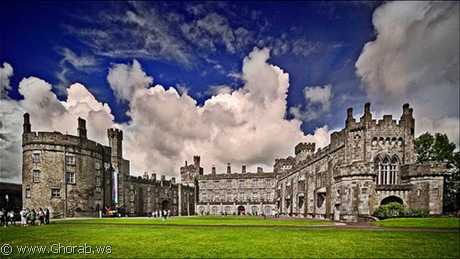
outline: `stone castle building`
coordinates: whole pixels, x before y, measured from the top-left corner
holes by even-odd
[[[198,214],[239,214],[243,212],[254,214],[263,212],[268,214],[275,211],[285,216],[354,221],[371,216],[380,205],[395,201],[404,205],[408,210],[415,209],[427,210],[431,215],[442,214],[443,177],[446,166],[436,163],[414,164],[414,133],[415,121],[412,115],[413,111],[407,103],[403,107],[403,112],[399,121],[394,120],[391,115],[384,115],[382,120],[376,121],[370,112],[370,103],[365,103],[364,114],[358,122],[353,117],[352,107],[348,109],[344,129],[331,134],[329,145],[322,149],[315,150],[315,143],[299,143],[295,148],[295,156],[275,160],[273,172],[265,173],[259,169],[257,173],[247,173],[244,165],[241,173],[232,173],[229,164],[226,173],[216,174],[214,166],[210,174],[205,175],[200,165],[200,157],[195,155],[193,164],[181,167],[181,178],[183,183],[194,185],[196,194],[196,209]]]
[[[258,215],[263,212],[269,215],[275,210],[275,192],[276,178],[274,173],[266,173],[259,167],[255,173],[247,172],[244,164],[240,172],[232,172],[231,164],[227,164],[227,169],[225,173],[216,173],[216,169],[214,165],[211,170],[211,174],[204,175],[203,170],[200,166],[200,156],[194,156],[194,164],[186,165],[180,168],[182,183],[196,186],[196,210],[199,215],[240,215],[245,214]]]
[[[31,130],[30,116],[26,113],[24,117],[23,133],[22,198],[24,207],[33,208],[49,208],[51,213],[52,217],[66,217],[96,215],[105,208],[122,208],[130,215],[145,215],[149,212],[165,209],[170,209],[173,215],[187,215],[194,214],[194,197],[193,188],[176,183],[174,177],[167,181],[163,175],[159,180],[154,173],[149,177],[146,172],[143,177],[135,177],[130,175],[130,161],[123,159],[122,148],[123,132],[117,129],[108,129],[109,147],[88,139],[86,132],[86,121],[80,118],[78,120],[77,136],[70,135],[57,132],[35,132]]]
[[[415,121],[412,115],[413,110],[406,103],[399,121],[388,115],[377,121],[372,116],[369,103],[365,103],[363,116],[357,121],[353,116],[352,108],[348,109],[344,129],[331,134],[329,146],[316,150],[315,143],[299,143],[294,149],[294,156],[274,160],[273,172],[265,172],[259,167],[256,172],[247,172],[244,164],[239,172],[234,172],[228,163],[226,172],[217,173],[214,165],[210,174],[204,174],[200,156],[193,156],[193,164],[186,164],[180,168],[181,182],[177,184],[174,177],[167,181],[164,175],[157,179],[156,174],[135,177],[130,175],[130,163],[123,158],[122,146],[123,132],[116,129],[108,129],[109,147],[86,138],[86,121],[78,118],[77,136],[53,132],[32,132],[29,114],[24,114],[22,190],[24,208],[49,208],[53,217],[67,217],[93,214],[105,207],[121,207],[131,215],[146,215],[150,212],[169,208],[174,215],[243,214],[255,215],[277,213],[283,216],[354,221],[371,216],[380,205],[395,201],[404,205],[408,210],[415,209],[427,210],[431,215],[442,214],[443,177],[446,170],[444,164],[430,163],[414,165],[414,133]]]

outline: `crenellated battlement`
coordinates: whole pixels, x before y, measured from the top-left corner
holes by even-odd
[[[299,143],[295,148],[295,155],[299,155],[298,154],[305,151],[310,152],[315,152],[315,148],[316,144],[311,142],[302,142],[304,143]]]
[[[60,146],[77,147],[88,150],[93,150],[99,152],[103,149],[110,154],[110,148],[102,145],[94,141],[84,138],[77,136],[70,135],[55,131],[56,132],[27,132],[23,134],[23,149],[30,145],[47,145]]]

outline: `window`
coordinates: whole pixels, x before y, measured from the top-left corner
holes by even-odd
[[[255,193],[252,193],[252,201],[258,201],[259,200],[259,196],[257,192],[253,192]]]
[[[203,188],[207,188],[206,185],[206,181],[204,181],[201,183],[202,187]]]
[[[270,179],[267,179],[266,182],[266,187],[272,187],[272,183]]]
[[[40,171],[38,170],[33,170],[33,179],[34,183],[36,183],[40,182]]]
[[[232,193],[231,192],[227,192],[226,195],[226,200],[227,202],[231,202],[232,200]]]
[[[75,184],[75,173],[67,172],[66,175],[66,183],[71,184]]]
[[[214,198],[214,202],[219,202],[220,200],[220,199],[219,195],[215,195]]]
[[[245,187],[245,183],[244,180],[240,180],[239,184],[239,188],[244,188]]]
[[[214,188],[220,188],[219,181],[214,181]]]
[[[365,194],[363,195],[367,194],[368,188],[361,188],[361,194]]]
[[[375,178],[375,180],[377,185],[384,185],[397,184],[398,182],[398,158],[395,156],[390,160],[388,156],[382,159],[380,156],[375,159],[376,180]]]
[[[96,191],[95,194],[95,199],[97,200],[101,200],[101,192],[100,191]]]
[[[130,195],[130,200],[131,202],[134,201],[134,192],[131,192]]]
[[[206,193],[202,193],[200,201],[207,201],[207,198]]]
[[[95,163],[95,169],[97,170],[101,169],[101,163],[97,161]]]
[[[31,192],[30,188],[26,188],[25,190],[26,198],[31,198]]]
[[[69,165],[75,165],[76,163],[75,156],[66,156],[66,164]]]
[[[101,177],[97,176],[96,179],[96,187],[101,187]]]
[[[40,153],[34,153],[33,156],[33,163],[37,163],[41,162],[40,157]]]
[[[239,201],[244,201],[244,195],[245,194],[241,193],[239,195]]]
[[[232,188],[232,180],[227,180],[227,188]]]
[[[257,188],[258,184],[258,180],[259,179],[255,178],[254,177],[252,187],[255,188]]]
[[[58,198],[62,197],[60,195],[60,189],[58,188],[52,188],[51,191],[51,197],[54,198]]]
[[[267,192],[266,195],[265,200],[267,201],[271,201],[271,192]]]
[[[433,188],[432,192],[434,196],[435,194],[437,196],[439,193],[439,189],[437,188]]]

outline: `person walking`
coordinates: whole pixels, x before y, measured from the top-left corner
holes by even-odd
[[[26,226],[27,224],[27,211],[24,207],[20,213],[21,219],[21,226]]]
[[[50,217],[50,213],[49,208],[47,208],[45,214],[45,224],[49,224],[50,223],[49,219]]]

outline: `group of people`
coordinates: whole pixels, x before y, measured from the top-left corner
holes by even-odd
[[[160,211],[149,212],[149,218],[151,217],[155,218],[160,217],[162,217],[163,222],[166,218],[170,218],[171,214],[171,210],[165,210],[165,209],[161,211],[159,210]]]
[[[50,219],[50,215],[49,208],[48,210],[47,208],[45,212],[42,208],[37,209],[37,210],[33,209],[29,210],[28,208],[22,208],[24,209],[20,212],[21,220],[21,226],[34,226],[36,221],[38,220],[38,225],[50,224],[49,217]]]
[[[14,226],[16,222],[15,219],[15,214],[14,210],[12,210],[9,212],[4,209],[3,208],[0,212],[0,226],[3,227],[7,227],[9,222],[11,226]]]

